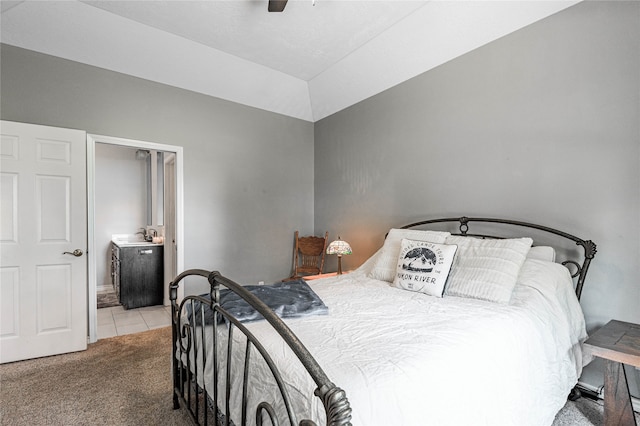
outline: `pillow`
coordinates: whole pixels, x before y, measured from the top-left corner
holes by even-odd
[[[401,241],[404,238],[419,241],[427,241],[435,243],[444,243],[446,238],[451,234],[448,232],[443,232],[422,230],[402,229],[391,229],[388,234],[379,255],[370,272],[369,277],[374,279],[393,282],[396,270]]]
[[[393,282],[394,286],[403,289],[427,294],[438,297],[442,297],[446,282],[453,262],[457,247],[456,245],[447,245],[421,241],[402,239],[397,264],[396,274]]]
[[[534,246],[536,247],[531,247],[526,257],[527,259],[542,260],[542,261],[555,262],[556,254],[554,248],[549,246]]]
[[[532,244],[532,238],[502,239],[481,239],[458,236],[451,236],[446,239],[446,244],[456,244],[458,249],[445,295],[472,298],[505,304],[509,302],[521,267]]]

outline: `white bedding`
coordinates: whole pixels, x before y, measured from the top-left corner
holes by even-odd
[[[584,318],[567,269],[555,263],[529,259],[523,265],[509,305],[456,297],[439,298],[395,288],[387,282],[366,278],[371,259],[357,270],[339,277],[316,280],[309,283],[329,308],[329,315],[287,320],[288,325],[310,351],[332,381],[345,390],[351,405],[354,425],[550,425],[579,376],[583,366],[580,345],[586,338]],[[319,399],[313,396],[314,384],[289,350],[265,321],[246,324],[270,351],[285,379],[294,402],[294,412],[305,414],[296,420],[310,417],[320,425],[324,425],[324,412]],[[250,383],[251,399],[268,400],[274,392],[269,375],[257,374]],[[232,418],[238,425],[240,417],[241,374],[233,368],[235,396],[232,400]],[[213,389],[210,364],[205,373],[208,389]],[[254,424],[255,413],[249,413],[250,424]]]

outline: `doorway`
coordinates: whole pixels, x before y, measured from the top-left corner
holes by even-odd
[[[88,278],[89,285],[88,298],[88,305],[89,343],[97,341],[97,293],[99,284],[98,274],[98,262],[104,262],[98,239],[96,225],[96,144],[106,144],[136,150],[142,150],[165,153],[158,165],[162,172],[157,175],[162,176],[164,190],[161,196],[164,202],[160,213],[170,234],[165,234],[166,242],[165,253],[164,304],[168,304],[168,284],[175,275],[184,269],[183,251],[183,188],[182,147],[135,140],[96,135],[87,135],[88,207]],[[151,190],[156,190],[155,184]],[[103,238],[100,235],[100,245]],[[183,294],[178,294],[180,300]]]

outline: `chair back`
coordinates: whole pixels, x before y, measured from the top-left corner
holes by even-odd
[[[308,236],[300,237],[298,231],[295,231],[294,267],[294,273],[291,278],[296,279],[303,276],[321,274],[323,270],[328,236],[328,232],[326,232],[324,237]]]

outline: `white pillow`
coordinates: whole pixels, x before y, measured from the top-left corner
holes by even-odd
[[[532,244],[532,238],[504,239],[481,239],[458,236],[451,236],[446,239],[446,244],[456,244],[458,249],[445,294],[449,296],[456,296],[473,298],[506,304],[510,299],[521,267]]]
[[[391,282],[393,282],[396,271],[398,256],[400,250],[401,240],[404,238],[419,241],[427,241],[435,243],[444,243],[446,239],[451,234],[447,232],[432,231],[424,230],[400,229],[392,228],[388,234],[378,257],[369,275],[370,278]]]
[[[396,274],[393,282],[394,286],[403,289],[427,294],[438,297],[442,297],[446,282],[453,262],[457,247],[456,245],[450,245],[438,244],[425,241],[418,241],[402,239],[397,264]]]
[[[555,248],[548,246],[534,246],[536,247],[531,247],[526,257],[527,259],[542,260],[542,261],[555,262],[556,255]]]

